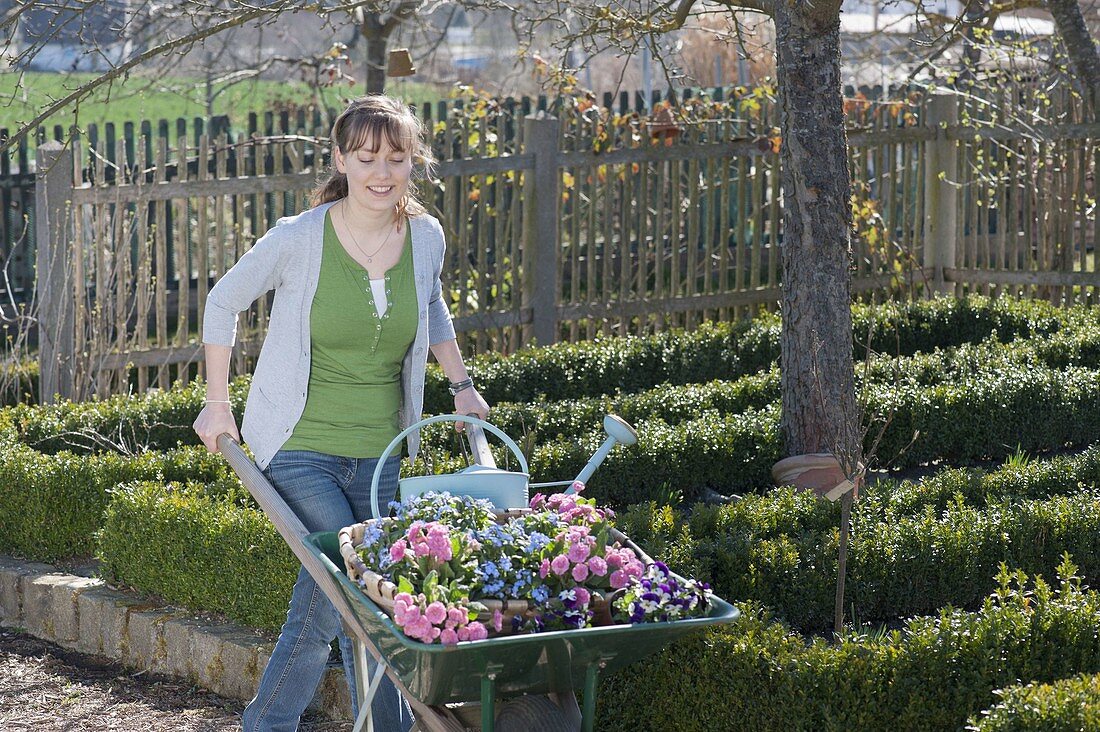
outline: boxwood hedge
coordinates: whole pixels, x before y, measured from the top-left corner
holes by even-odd
[[[995,692],[999,700],[994,706],[971,718],[967,729],[976,732],[1079,732],[1100,730],[1100,676],[1093,674],[1080,674],[1071,678],[1052,682],[1010,686]]]
[[[247,625],[275,629],[285,620],[286,604],[300,565],[273,525],[259,509],[242,505],[231,492],[195,482],[143,482],[126,483],[113,490],[102,527],[98,534],[98,553],[104,574],[112,580],[161,597],[168,602],[196,609],[216,611]]]
[[[645,337],[619,337],[521,350],[507,359],[493,353],[475,357],[467,363],[483,395],[493,404],[504,402],[556,401],[646,390],[661,384],[682,384],[719,379],[729,380],[759,371],[773,364],[779,356],[780,321],[775,314],[763,314],[751,322],[707,324],[691,333],[676,331]],[[1096,314],[1085,308],[1058,309],[1044,302],[973,296],[963,299],[947,298],[872,306],[853,305],[853,334],[858,359],[867,344],[877,353],[905,355],[991,339],[1007,342],[1019,337],[1048,336],[1069,325],[1095,322]],[[424,410],[433,413],[449,412],[454,407],[440,370],[430,368]]]
[[[1098,451],[1094,448],[1081,456],[986,474],[976,471],[972,481],[962,481],[958,470],[924,480],[928,495],[936,500],[951,483],[966,485],[971,501],[961,491],[944,504],[918,505],[911,499],[892,504],[889,487],[870,486],[853,511],[846,590],[851,612],[861,619],[877,621],[931,612],[947,604],[969,608],[990,590],[990,578],[1001,561],[1030,572],[1049,574],[1065,551],[1081,558],[1081,574],[1092,581],[1100,577],[1100,481],[1096,472]],[[832,619],[836,574],[838,506],[781,488],[766,495],[750,495],[726,506],[696,506],[688,513],[655,503],[635,506],[618,517],[622,529],[659,557],[686,573],[710,580],[722,595],[761,602],[798,627],[809,631],[826,627]],[[921,495],[919,488],[905,484],[910,495]]]
[[[850,636],[834,646],[819,638],[808,641],[774,622],[758,610],[747,606],[743,619],[728,627],[694,635],[602,681],[598,699],[599,729],[652,731],[739,730],[767,731],[812,730],[944,730],[961,728],[970,717],[995,704],[994,690],[1028,679],[1045,682],[1076,674],[1100,672],[1100,597],[1082,588],[1068,563],[1062,566],[1062,582],[1054,589],[1039,578],[1029,583],[1021,573],[999,572],[996,589],[975,613],[948,608],[933,617],[911,619],[899,630],[865,636]]]
[[[119,484],[135,480],[175,481],[192,480],[210,482],[224,492],[243,491],[223,459],[200,448],[184,448],[163,453],[149,452],[136,455],[123,455],[110,452],[88,456],[63,451],[52,455],[40,453],[18,442],[0,441],[0,552],[47,562],[78,556],[89,556],[95,551],[94,535],[101,525],[110,490]]]

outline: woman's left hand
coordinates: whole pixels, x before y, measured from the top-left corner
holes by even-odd
[[[454,396],[455,408],[455,414],[464,415],[472,415],[482,419],[486,419],[489,411],[489,407],[476,388],[472,387],[463,390]],[[456,427],[460,432],[464,427],[464,423],[456,423]]]

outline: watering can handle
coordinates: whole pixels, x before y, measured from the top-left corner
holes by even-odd
[[[512,452],[516,456],[521,468],[520,472],[527,473],[529,469],[526,459],[517,444],[506,434],[498,428],[486,421],[476,417],[453,414],[444,414],[423,419],[406,428],[392,440],[378,460],[371,484],[371,506],[373,518],[381,518],[382,514],[378,502],[378,487],[382,469],[387,459],[393,451],[408,434],[426,425],[444,421],[455,422],[461,422],[483,428],[498,437]]]
[[[490,450],[484,430],[480,426],[470,422],[465,425],[465,435],[470,447],[471,453],[471,459],[473,463],[488,467],[496,467],[496,462]],[[477,417],[473,413],[469,417]]]

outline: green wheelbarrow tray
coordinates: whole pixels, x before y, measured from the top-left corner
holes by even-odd
[[[486,681],[491,682],[496,696],[554,693],[586,689],[586,700],[594,699],[597,673],[614,671],[653,654],[684,634],[712,625],[733,622],[740,612],[721,598],[713,597],[706,617],[671,622],[605,626],[534,634],[525,633],[448,646],[421,643],[405,636],[395,623],[345,575],[336,532],[318,532],[307,535],[304,543],[332,575],[359,622],[386,661],[412,695],[429,705],[482,700]]]

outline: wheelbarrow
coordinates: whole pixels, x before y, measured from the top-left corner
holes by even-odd
[[[486,732],[590,732],[594,729],[598,677],[653,654],[678,637],[706,626],[732,622],[740,612],[722,599],[712,596],[707,616],[674,622],[607,626],[500,637],[448,646],[424,644],[405,636],[388,615],[345,575],[336,532],[308,532],[256,466],[228,433],[218,437],[218,448],[342,618],[346,634],[353,641],[360,716],[354,728],[371,730],[370,703],[385,673],[408,701],[417,720],[416,729],[432,732],[460,732],[480,729]],[[475,459],[483,468],[496,469],[480,426],[501,437],[498,429],[473,417],[445,415],[430,421],[464,421]],[[585,481],[617,441],[632,442],[634,433],[625,422],[613,417],[604,420],[610,435],[577,478]],[[524,471],[527,464],[515,443],[506,439]],[[374,675],[367,674],[367,652],[378,661]],[[639,547],[626,540],[644,562],[652,561]],[[583,689],[583,709],[578,705],[574,692]],[[377,472],[372,489],[372,502],[377,504]],[[571,485],[572,480],[530,486]]]

